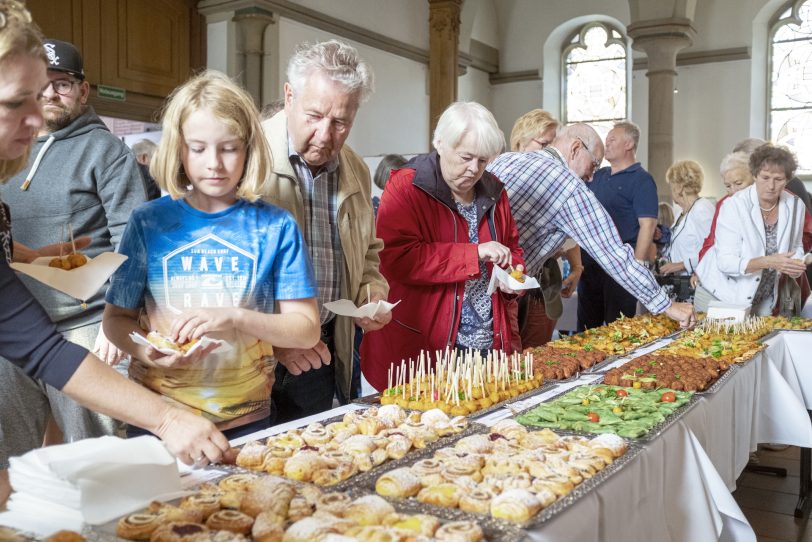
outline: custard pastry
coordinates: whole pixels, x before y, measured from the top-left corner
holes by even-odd
[[[525,489],[512,489],[502,493],[494,498],[491,503],[491,515],[496,518],[510,521],[518,523],[522,523],[527,521],[536,515],[542,509],[542,504],[533,493]]]
[[[355,500],[346,507],[343,514],[343,518],[353,520],[360,525],[379,525],[386,516],[395,512],[394,507],[381,497],[377,495],[365,495]]]
[[[440,525],[440,521],[436,517],[425,514],[402,514],[394,513],[384,519],[384,524],[389,527],[397,529],[401,529],[417,535],[432,537]]]
[[[479,542],[484,539],[484,534],[480,526],[471,521],[455,521],[444,524],[435,532],[434,537],[436,540],[444,542]]]
[[[324,466],[324,461],[318,452],[311,450],[301,450],[286,461],[283,472],[286,477],[297,481],[311,481],[314,472]]]
[[[225,530],[240,534],[250,534],[254,521],[253,517],[243,513],[233,510],[221,510],[209,516],[206,522],[206,526],[215,530]]]
[[[416,495],[421,490],[421,485],[420,478],[416,475],[407,467],[402,467],[388,472],[379,477],[376,483],[376,492],[380,495],[387,497],[408,497]]]
[[[424,503],[451,508],[457,508],[460,499],[464,492],[460,486],[452,483],[442,483],[432,486],[423,488],[417,495],[417,500]]]

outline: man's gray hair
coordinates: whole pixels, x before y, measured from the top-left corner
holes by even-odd
[[[144,154],[151,158],[157,148],[157,144],[153,141],[145,138],[138,141],[132,147],[132,152],[137,156]]]
[[[734,147],[732,152],[743,152],[749,156],[751,154],[755,151],[755,149],[767,143],[765,140],[758,138],[746,138],[746,139],[739,141]]]
[[[474,135],[475,146],[474,153],[493,159],[505,149],[505,140],[504,136],[491,112],[487,108],[476,102],[454,102],[441,115],[435,129],[432,142],[435,149],[439,150],[440,146],[450,149],[454,149],[466,134],[470,133]]]
[[[358,92],[361,102],[365,101],[373,92],[374,80],[372,69],[367,62],[360,58],[356,49],[338,40],[331,40],[314,44],[304,43],[298,46],[289,62],[287,70],[287,79],[296,94],[301,92],[308,77],[315,72],[320,72],[333,81],[342,85],[350,92]]]
[[[620,128],[624,130],[625,136],[633,141],[633,150],[636,152],[639,143],[640,135],[640,130],[639,126],[635,123],[630,121],[621,121],[614,124],[614,128]]]

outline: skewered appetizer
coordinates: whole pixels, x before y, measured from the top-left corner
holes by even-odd
[[[412,497],[423,503],[460,509],[467,512],[483,514],[519,523],[527,522],[541,510],[569,493],[585,479],[594,475],[626,452],[628,445],[624,439],[613,435],[601,435],[597,437],[560,437],[550,430],[530,431],[514,420],[508,419],[495,424],[489,435],[479,434],[460,439],[454,446],[438,450],[432,458],[420,460],[409,467],[399,468],[380,476],[376,482],[376,492],[382,496],[398,498]]]
[[[55,257],[51,259],[48,265],[50,267],[57,268],[65,270],[69,270],[84,266],[88,263],[88,258],[80,252],[73,252],[67,255],[59,257]]]
[[[604,383],[611,385],[649,389],[656,388],[670,388],[675,390],[692,391],[703,391],[709,387],[731,366],[724,361],[713,358],[697,358],[661,353],[656,353],[638,357],[621,366],[608,371],[604,377]]]
[[[177,505],[154,502],[145,511],[124,517],[117,524],[116,535],[129,540],[216,542],[247,542],[249,536],[256,542],[312,542],[329,537],[334,540],[427,540],[479,542],[485,539],[482,530],[475,522],[462,521],[443,523],[436,517],[424,514],[402,514],[380,496],[369,495],[354,499],[343,493],[323,493],[313,486],[297,485],[278,477],[239,474],[227,477],[216,484],[203,484],[198,493],[185,498]]]
[[[694,392],[677,391],[664,388],[657,389],[627,388],[608,385],[589,385],[576,388],[568,393],[548,403],[544,403],[517,418],[522,424],[534,426],[598,433],[612,433],[629,438],[638,438],[645,435],[656,425],[662,423],[678,408],[690,400]]]
[[[422,350],[417,361],[411,360],[389,370],[388,387],[381,394],[380,400],[382,405],[394,404],[413,410],[439,409],[453,416],[463,416],[481,410],[539,387],[543,381],[543,377],[533,371],[532,357],[528,354],[507,356],[504,352],[492,351],[485,359],[477,352],[467,352],[463,354],[446,350],[444,354],[438,351],[433,365],[429,354]]]
[[[236,460],[238,466],[283,476],[293,480],[313,483],[320,486],[336,485],[359,472],[366,472],[390,459],[401,459],[413,448],[421,449],[445,436],[462,432],[467,426],[467,420],[462,417],[451,418],[440,410],[407,413],[397,405],[386,405],[381,407],[347,413],[341,421],[323,425],[315,422],[304,429],[291,430],[268,438],[265,443],[249,442],[240,451]]]

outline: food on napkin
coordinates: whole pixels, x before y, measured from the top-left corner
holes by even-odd
[[[492,294],[496,289],[499,283],[514,291],[536,288],[540,286],[535,277],[524,275],[524,268],[518,264],[512,273],[495,265],[493,265],[491,277],[487,292],[488,295]],[[517,279],[514,274],[521,267],[522,280]]]
[[[360,318],[373,318],[378,315],[390,312],[400,301],[394,303],[390,303],[384,300],[368,303],[357,308],[352,301],[346,299],[342,299],[337,301],[325,303],[324,307],[336,314],[342,316],[346,316]]]
[[[132,341],[143,346],[149,346],[166,355],[173,355],[179,353],[186,355],[201,348],[205,348],[212,344],[219,345],[210,353],[222,353],[231,350],[232,347],[227,342],[210,338],[205,336],[179,344],[156,331],[150,331],[146,337],[138,333],[133,332],[129,335]]]
[[[31,277],[48,286],[82,301],[86,301],[102,287],[121,264],[126,261],[127,256],[118,253],[106,252],[87,260],[84,265],[71,267],[67,270],[63,267],[61,261],[59,267],[50,263],[55,259],[63,260],[62,258],[40,257],[29,263],[23,263],[15,262],[10,264],[11,268]],[[86,257],[78,252],[69,254],[66,258],[74,257],[74,261],[78,261],[77,256]]]
[[[165,348],[167,349],[185,353],[190,351],[199,341],[198,339],[192,339],[182,344],[174,341],[155,331],[151,331],[147,336],[147,340],[158,349]]]

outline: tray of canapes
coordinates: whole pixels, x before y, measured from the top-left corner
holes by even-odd
[[[154,502],[144,510],[93,530],[100,542],[114,535],[126,540],[150,540],[154,542],[260,542],[377,541],[421,541],[425,540],[478,542],[483,541],[510,542],[524,538],[524,532],[504,522],[479,523],[464,519],[447,519],[405,507],[369,493],[325,491],[310,484],[301,483],[270,475],[236,474],[224,477],[217,483],[204,483],[196,492],[173,503]]]
[[[642,346],[664,337],[678,330],[678,324],[663,315],[642,315],[631,318],[622,317],[612,323],[553,341],[547,344],[551,347],[571,349],[588,352],[596,351],[605,353],[605,356],[622,355]]]
[[[614,386],[650,389],[667,388],[674,390],[702,393],[715,393],[729,378],[735,369],[730,363],[713,357],[695,358],[667,353],[656,352],[635,358],[620,366],[610,369],[604,373],[603,383]]]
[[[600,383],[579,387],[563,393],[547,402],[531,408],[519,414],[515,419],[524,425],[593,434],[609,433],[640,441],[652,440],[695,405],[694,393],[663,388],[621,387]]]
[[[743,363],[749,361],[766,346],[758,340],[768,332],[763,323],[761,318],[752,318],[742,323],[734,324],[710,320],[704,320],[693,329],[687,330],[675,338],[673,342],[656,351],[653,355],[676,355],[694,358],[714,358],[727,363]]]
[[[565,509],[605,480],[637,455],[641,448],[616,435],[584,436],[561,436],[549,430],[531,431],[511,418],[497,423],[488,434],[473,435],[459,440],[452,446],[437,450],[432,457],[421,459],[383,474],[373,481],[376,493],[396,502],[422,503],[434,510],[453,510],[471,515],[481,521],[485,518],[501,519],[527,528],[539,525]]]
[[[759,341],[762,342],[774,336],[781,331],[812,331],[812,320],[797,316],[793,317],[775,316],[768,316],[764,317],[759,317],[764,323],[766,333],[759,338]]]
[[[425,412],[407,412],[396,404],[349,412],[339,417],[272,436],[263,441],[251,441],[242,446],[236,458],[236,466],[246,469],[263,472],[302,482],[311,482],[319,486],[334,486],[339,489],[346,487],[354,476],[373,471],[388,462],[396,462],[411,455],[430,452],[436,448],[448,445],[458,438],[488,429],[484,426],[470,422],[463,416],[450,417],[438,409]]]
[[[417,359],[390,368],[387,388],[380,394],[356,401],[363,404],[378,403],[384,405],[395,404],[407,409],[420,411],[439,409],[453,416],[476,414],[480,416],[498,409],[507,404],[530,396],[549,388],[552,384],[545,384],[542,375],[533,371],[533,358],[529,353],[508,355],[499,351],[493,351],[483,358],[479,352],[444,351],[435,353],[435,359],[431,361],[431,354],[423,351]]]

